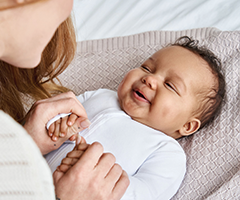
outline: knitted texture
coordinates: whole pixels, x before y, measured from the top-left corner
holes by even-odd
[[[172,199],[176,200],[221,199],[240,199],[240,191],[238,187],[240,180],[239,172],[240,154],[240,91],[240,42],[240,31],[223,31],[213,28],[201,28],[192,30],[176,31],[153,31],[129,36],[81,42],[78,43],[78,50],[75,59],[63,74],[61,74],[60,79],[63,85],[73,90],[77,95],[87,90],[94,90],[100,88],[106,88],[116,90],[119,84],[126,72],[133,68],[138,67],[152,54],[167,44],[172,43],[181,36],[187,35],[199,40],[199,43],[205,45],[217,55],[221,59],[226,77],[227,89],[227,95],[226,102],[220,116],[216,119],[215,123],[191,136],[184,138],[178,140],[186,152],[187,158],[187,172],[184,180],[178,192]]]
[[[32,139],[23,128],[22,126],[17,123],[9,116],[2,111],[0,111],[0,139],[1,143],[0,148],[0,200],[54,200],[55,198],[52,176],[49,168],[45,160],[42,156],[38,148],[35,143]]]

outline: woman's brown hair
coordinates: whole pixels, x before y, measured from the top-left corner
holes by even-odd
[[[16,121],[21,122],[26,114],[25,111],[21,96],[25,95],[29,95],[35,100],[44,99],[56,94],[67,91],[69,90],[61,85],[57,78],[57,76],[63,72],[67,67],[70,63],[74,57],[76,48],[76,42],[75,33],[71,17],[69,17],[59,26],[51,40],[43,51],[41,61],[37,67],[32,69],[23,69],[15,67],[5,62],[0,60],[0,67],[1,71],[0,78],[0,109],[4,111],[14,118]],[[57,80],[58,83],[54,82]]]

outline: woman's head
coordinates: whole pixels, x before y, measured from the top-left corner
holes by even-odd
[[[8,63],[17,67],[24,68],[32,68],[36,67],[39,63],[41,59],[41,55],[44,49],[47,45],[53,36],[56,30],[63,21],[67,19],[70,14],[72,8],[73,0],[24,0],[5,0],[2,2],[6,2],[4,8],[0,12],[0,59]],[[17,3],[22,1],[24,3]]]
[[[13,117],[16,121],[21,121],[25,114],[22,99],[22,95],[29,95],[37,100],[47,98],[56,93],[67,91],[64,87],[55,84],[54,80],[70,63],[75,55],[76,43],[74,28],[72,22],[71,17],[68,17],[72,6],[72,0],[25,0],[25,4],[16,4],[17,0],[1,0],[1,2],[14,2],[14,4],[6,6],[1,10],[2,3],[0,3],[0,86],[0,108]],[[4,29],[4,25],[9,29]]]
[[[4,10],[17,7],[32,3],[39,1],[41,0],[1,0],[0,3],[0,10]]]

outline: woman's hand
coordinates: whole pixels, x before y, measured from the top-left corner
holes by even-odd
[[[62,200],[66,200],[68,199],[75,200],[79,199],[84,200],[120,200],[127,188],[129,184],[129,180],[127,175],[118,164],[115,163],[115,158],[112,154],[108,153],[103,153],[103,148],[101,144],[96,142],[91,145],[81,144],[77,147],[70,153],[68,155],[61,165],[59,169],[54,172],[53,176],[56,196]]]
[[[61,138],[65,137],[67,136],[65,135],[72,136],[68,139],[72,141],[76,140],[78,132],[82,130],[80,130],[78,119],[79,120],[77,115],[73,114],[69,114],[69,115],[61,117],[57,120],[50,124],[48,128],[48,132],[49,138],[50,136],[55,143],[57,141],[59,137]],[[88,122],[87,119],[86,122]],[[59,117],[58,115],[57,118]],[[89,122],[90,124],[90,121]]]
[[[63,93],[51,98],[38,101],[34,104],[28,113],[25,122],[24,127],[36,143],[43,155],[44,155],[54,150],[59,148],[67,139],[71,137],[71,135],[67,135],[63,138],[59,138],[56,142],[52,141],[47,132],[46,126],[47,122],[55,116],[60,113],[70,113],[70,112],[75,114],[80,117],[75,121],[78,123],[79,131],[80,131],[86,128],[90,125],[87,116],[86,112],[82,105],[78,100],[75,95],[71,92],[66,92],[68,93]]]
[[[83,151],[78,161],[75,160],[74,165],[68,169],[66,173],[61,172],[57,172],[53,174],[56,195],[62,200],[69,200],[67,199],[76,200],[80,199],[83,200],[93,200],[97,199],[102,200],[120,200],[129,185],[129,180],[127,175],[118,164],[115,163],[115,158],[111,153],[104,154],[102,145],[99,143],[94,143],[90,145],[87,145],[86,151]],[[67,92],[48,99],[39,101],[34,104],[27,115],[24,127],[37,144],[43,154],[46,154],[57,148],[72,135],[68,135],[64,138],[59,138],[56,142],[52,141],[47,132],[46,126],[47,122],[59,113],[73,113],[79,116],[76,123],[79,123],[80,131],[88,127],[86,124],[87,120],[87,115],[83,107],[72,92]]]

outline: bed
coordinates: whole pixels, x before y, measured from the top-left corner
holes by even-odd
[[[206,27],[214,27],[224,31],[236,30],[240,30],[240,21],[239,17],[240,1],[236,0],[171,0],[121,0],[75,0],[73,10],[75,18],[75,22],[77,33],[77,40],[79,41],[114,37],[130,35],[143,32],[155,30],[181,30]]]
[[[151,54],[170,42],[174,42],[179,37],[185,35],[198,39],[200,44],[206,45],[222,60],[227,86],[227,95],[223,109],[220,115],[210,127],[205,128],[193,135],[178,140],[187,154],[187,172],[179,190],[172,199],[176,200],[199,199],[240,199],[240,191],[239,187],[240,179],[240,84],[240,18],[238,21],[238,11],[240,7],[240,0],[213,0],[205,1],[199,0],[193,1],[175,0],[171,1],[163,0],[151,0],[147,1],[135,0],[75,0],[74,5],[74,14],[78,40],[77,54],[73,62],[60,77],[61,83],[79,94],[87,90],[93,90],[101,87],[116,90],[117,86],[126,72],[130,69],[138,66]]]

